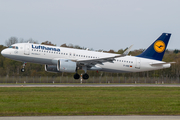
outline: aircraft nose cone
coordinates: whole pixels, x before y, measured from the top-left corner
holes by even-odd
[[[5,54],[5,50],[2,50],[1,53],[3,56]]]
[[[7,53],[6,51],[8,50],[6,50],[5,49],[1,51],[1,54],[5,57]]]

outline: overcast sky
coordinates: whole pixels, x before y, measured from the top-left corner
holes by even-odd
[[[40,43],[46,41],[50,41],[58,46],[65,43],[68,44],[78,45],[84,47],[92,48],[95,50],[103,49],[104,50],[108,50],[112,49],[116,51],[120,49],[124,49],[132,44],[134,45],[132,49],[142,49],[146,48],[158,37],[164,32],[172,33],[171,39],[167,48],[170,49],[180,49],[180,0],[0,0],[0,44],[5,46],[5,41],[13,36],[19,39],[24,39],[26,40],[30,38],[36,40]]]

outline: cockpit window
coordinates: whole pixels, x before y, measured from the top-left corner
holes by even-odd
[[[11,46],[8,48],[18,49],[18,47],[16,46]]]

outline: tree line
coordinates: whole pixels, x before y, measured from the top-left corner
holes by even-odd
[[[173,64],[171,64],[173,65],[169,68],[153,71],[142,72],[138,73],[114,73],[104,72],[88,71],[88,74],[91,76],[114,76],[133,77],[168,77],[179,78],[180,76],[180,51],[176,49],[174,50],[169,50],[167,49],[163,58],[163,61],[167,62],[171,62],[173,61],[177,63]],[[31,63],[27,63],[25,67],[25,72],[21,72],[21,70],[23,63],[21,62],[12,60],[4,57],[0,54],[0,75],[1,77],[5,76],[9,77],[10,76],[49,76],[53,77],[60,76],[72,76],[75,74],[73,73],[50,73],[45,71],[44,65]],[[15,43],[22,42],[20,43],[25,42],[38,43],[38,42],[32,39],[25,40],[23,39],[19,39],[15,37],[12,37],[5,41],[5,46],[1,45],[0,46],[0,51]],[[77,46],[79,45],[68,44],[70,45],[62,44],[61,47],[65,47],[77,49],[86,49],[88,48]],[[104,52],[120,54],[122,54],[127,48],[125,49],[120,49],[117,51],[113,51],[115,50],[111,49],[108,51],[103,51]],[[135,56],[141,54],[144,50],[142,49],[138,49],[140,50],[134,50],[129,53],[130,55]],[[46,41],[41,43],[41,44],[48,45],[57,46],[49,41]],[[79,70],[78,73],[82,73],[85,71]],[[96,50],[98,51],[102,51],[103,50]],[[92,50],[94,49],[89,49]]]

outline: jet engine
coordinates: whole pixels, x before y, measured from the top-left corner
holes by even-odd
[[[50,72],[59,72],[57,69],[57,65],[45,65],[45,71]]]
[[[64,59],[59,59],[61,60],[57,60],[57,65],[45,65],[45,71],[50,72],[67,72],[72,73],[76,72],[76,66],[77,68],[76,62],[70,61],[72,60]]]

